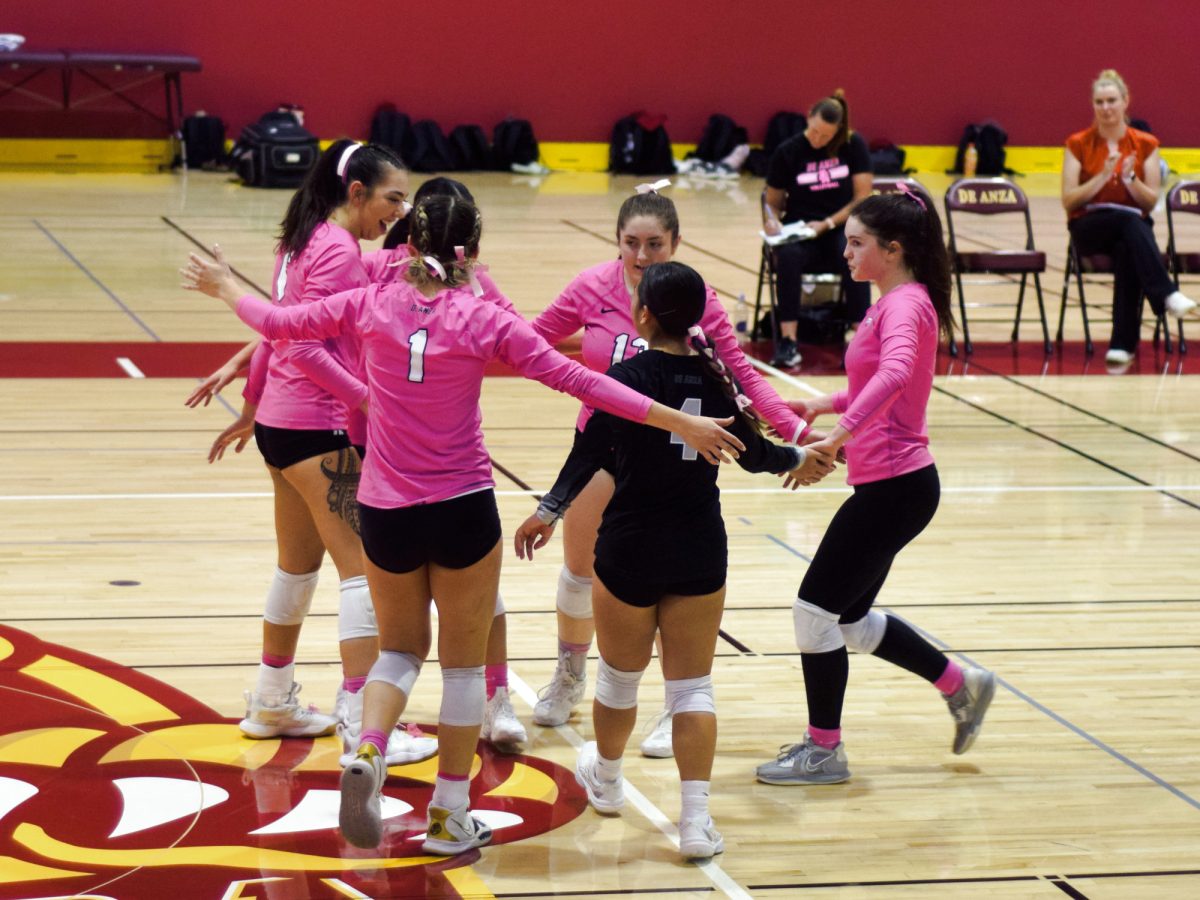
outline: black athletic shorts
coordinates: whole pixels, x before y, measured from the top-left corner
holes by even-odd
[[[352,447],[345,430],[304,430],[272,427],[256,422],[254,428],[256,443],[265,461],[274,468],[284,469],[304,460]]]
[[[717,592],[726,582],[725,573],[714,574],[706,577],[660,583],[651,583],[640,577],[623,573],[619,568],[597,558],[594,565],[594,574],[612,594],[622,602],[635,607],[645,608],[657,605],[667,595],[702,596]]]
[[[396,574],[411,572],[429,563],[452,569],[463,569],[480,561],[495,547],[501,536],[501,527],[494,491],[487,489],[440,502],[397,508],[381,508],[360,504],[361,536],[365,555],[377,567]]]

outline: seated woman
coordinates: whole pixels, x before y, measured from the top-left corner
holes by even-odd
[[[1156,137],[1128,126],[1129,93],[1125,82],[1115,70],[1107,69],[1092,84],[1093,125],[1067,138],[1062,177],[1062,203],[1069,216],[1068,228],[1080,256],[1105,254],[1113,259],[1114,283],[1112,334],[1106,361],[1117,366],[1131,361],[1139,341],[1143,294],[1157,315],[1164,310],[1181,319],[1197,304],[1176,290],[1162,260],[1149,216],[1156,203],[1162,183],[1162,172]]]
[[[781,144],[770,159],[764,203],[764,233],[778,234],[782,224],[805,222],[815,234],[814,238],[780,245],[774,249],[777,280],[779,338],[772,364],[785,369],[798,365],[801,359],[796,347],[802,275],[806,272],[842,273],[848,320],[854,325],[862,319],[870,303],[869,285],[851,281],[843,254],[845,247],[844,226],[854,203],[872,193],[871,163],[867,145],[860,135],[850,131],[848,107],[840,90],[816,103],[809,111],[805,131]]]

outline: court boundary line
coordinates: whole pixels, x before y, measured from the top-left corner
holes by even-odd
[[[185,239],[211,258],[215,259],[212,249],[204,244],[185,229],[163,214],[158,217],[167,225]],[[230,264],[227,263],[231,273],[265,298],[270,298],[271,294]]]
[[[157,342],[162,342],[162,338],[153,331],[148,325],[89,269],[52,233],[36,219],[32,219],[33,224],[86,276],[110,298],[122,311],[150,337]]]

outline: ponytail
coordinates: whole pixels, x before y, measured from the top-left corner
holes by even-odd
[[[845,99],[843,90],[839,88],[831,95],[817,102],[810,110],[809,116],[818,116],[828,124],[836,125],[837,129],[833,137],[825,147],[829,158],[834,158],[849,139],[850,133],[850,125],[848,105]]]
[[[306,175],[301,186],[292,197],[278,235],[277,252],[294,255],[303,251],[316,227],[348,200],[348,184],[359,180],[369,192],[382,180],[388,167],[404,171],[405,165],[391,149],[377,144],[362,145],[344,139],[335,142],[321,155]]]
[[[655,318],[662,331],[671,337],[686,338],[689,344],[700,356],[705,372],[736,405],[740,416],[757,431],[761,426],[752,409],[750,401],[744,394],[729,368],[724,364],[712,342],[699,326],[707,301],[707,287],[698,272],[682,263],[665,262],[653,264],[646,268],[638,287],[638,300]]]
[[[926,288],[937,315],[940,333],[947,337],[952,335],[955,325],[951,304],[951,279],[948,253],[944,242],[940,218],[933,203],[912,192],[902,192],[866,197],[852,208],[850,215],[858,219],[865,229],[883,245],[896,241],[902,248],[904,262],[916,280]]]

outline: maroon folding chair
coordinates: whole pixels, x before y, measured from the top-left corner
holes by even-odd
[[[1180,213],[1200,215],[1200,180],[1181,180],[1172,187],[1167,196],[1166,209],[1168,228],[1168,251],[1169,267],[1176,289],[1180,289],[1180,275],[1200,275],[1200,252],[1180,252],[1176,240],[1174,216]],[[1178,320],[1178,341],[1180,354],[1186,353],[1186,343],[1183,332],[1183,322]],[[1160,325],[1165,332],[1166,322],[1161,320],[1156,324],[1155,339],[1157,341]]]
[[[1028,276],[1032,275],[1039,309],[1045,353],[1052,351],[1040,279],[1046,268],[1046,254],[1035,249],[1028,200],[1019,187],[1007,179],[997,178],[966,178],[958,180],[948,188],[944,200],[950,257],[958,293],[964,346],[969,355],[972,351],[962,278],[963,273],[985,273],[1009,276],[1020,275],[1019,289],[1011,339],[1017,342]],[[961,250],[957,243],[954,226],[954,214],[967,214],[989,216],[1014,214],[1023,216],[1026,234],[1024,249],[988,249],[976,251]],[[952,341],[950,353],[956,352]]]
[[[902,185],[910,191],[919,195],[928,202],[932,203],[932,197],[927,188],[914,178],[905,176],[873,176],[872,194],[886,194],[902,192]]]

